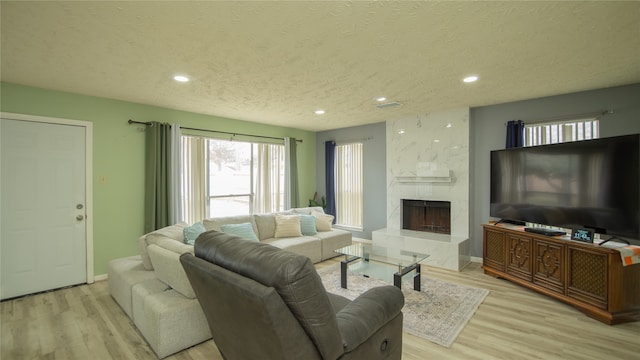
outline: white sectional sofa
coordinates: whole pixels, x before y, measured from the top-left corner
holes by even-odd
[[[185,243],[184,232],[187,224],[175,224],[141,236],[138,240],[139,255],[112,260],[108,265],[108,280],[110,293],[130,318],[160,359],[212,338],[203,313],[179,260],[179,256],[187,251],[193,253],[193,246]],[[321,208],[297,208],[283,213],[259,214],[205,219],[202,223],[204,229],[222,231],[229,223],[252,228],[257,240],[271,245],[307,256],[315,263],[336,256],[335,249],[351,244],[352,238],[350,232],[327,226]],[[316,233],[312,234],[307,226],[306,231],[308,235],[292,236],[291,228],[284,229],[284,221],[313,213],[317,216]],[[305,216],[307,223],[310,217]]]

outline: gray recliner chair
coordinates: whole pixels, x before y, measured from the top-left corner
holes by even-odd
[[[401,291],[392,285],[370,289],[352,301],[338,295],[327,293],[311,261],[306,257],[262,243],[242,239],[238,237],[215,231],[209,231],[200,235],[195,243],[195,256],[189,253],[181,255],[180,260],[205,314],[215,342],[223,357],[228,360],[269,359],[400,359],[402,354],[402,334],[404,297]]]

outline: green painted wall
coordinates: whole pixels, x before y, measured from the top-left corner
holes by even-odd
[[[137,254],[136,241],[143,231],[144,132],[138,130],[139,126],[126,124],[129,119],[143,122],[154,121],[176,123],[182,126],[278,137],[288,136],[304,140],[297,146],[300,206],[306,206],[307,199],[311,197],[316,188],[316,136],[314,132],[205,115],[140,104],[42,89],[7,83],[0,83],[0,111],[6,112],[87,121],[93,122],[93,138],[94,262],[94,275],[106,274],[108,260]],[[101,177],[105,177],[105,183],[100,182]]]

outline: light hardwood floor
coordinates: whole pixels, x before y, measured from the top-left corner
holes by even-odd
[[[487,289],[492,291],[454,343],[451,348],[445,348],[406,333],[403,340],[403,359],[595,359],[640,359],[640,322],[608,326],[590,318],[569,306],[506,281],[483,274],[480,264],[473,263],[461,272],[425,267],[425,276]],[[106,280],[95,283],[22,298],[1,303],[1,346],[0,359],[156,359],[155,355],[129,319],[109,294]],[[168,359],[222,359],[214,344],[211,340],[166,358]],[[318,264],[318,268],[335,264],[338,260],[334,259]]]

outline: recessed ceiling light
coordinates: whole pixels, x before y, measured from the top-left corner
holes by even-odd
[[[385,97],[379,97],[375,99],[377,100],[375,101],[382,102],[386,100],[388,99]]]
[[[317,115],[321,115],[325,114],[325,110],[319,109],[317,111],[316,109],[314,113]]]
[[[449,122],[446,126],[446,128],[451,128],[452,126],[451,122],[450,124]]]
[[[190,80],[187,76],[183,75],[176,75],[172,78],[176,81],[181,82],[188,82]]]
[[[399,134],[404,134],[405,132],[405,130],[404,129],[400,129],[396,132]]]
[[[472,76],[468,76],[463,79],[463,82],[468,83],[474,82],[478,80],[478,76],[474,75],[470,75]]]
[[[391,101],[393,102],[383,102],[375,105],[376,107],[381,109],[388,108],[392,107],[401,106],[402,104],[396,101]]]
[[[433,140],[434,143],[438,143],[441,141],[438,139]]]

